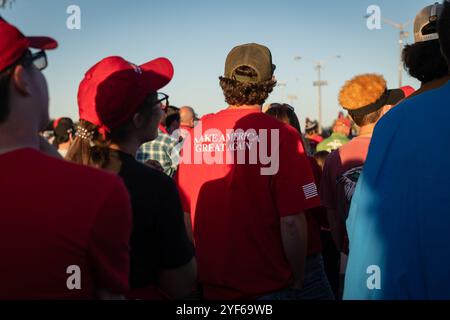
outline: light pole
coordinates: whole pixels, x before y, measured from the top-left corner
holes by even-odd
[[[282,92],[281,91],[282,95],[282,99],[285,99],[286,94],[285,93],[286,88],[287,84],[286,82],[280,81],[277,83],[277,87],[280,87]]]
[[[382,21],[390,25],[399,30],[399,63],[398,70],[399,84],[399,88],[402,87],[403,83],[403,70],[402,53],[404,46],[404,40],[408,38],[409,36],[409,32],[405,31],[406,27],[412,22],[403,23],[405,24],[400,23],[396,23],[387,19],[383,18]]]
[[[309,60],[313,62],[315,66],[315,70],[317,71],[317,81],[313,81],[313,86],[317,87],[318,89],[318,117],[319,133],[323,132],[322,131],[322,122],[323,124],[322,117],[322,87],[328,85],[328,81],[322,80],[321,76],[321,72],[324,66],[327,61],[333,58],[337,58],[338,59],[342,57],[339,55],[335,55],[325,60],[317,61],[306,59],[304,60]],[[297,56],[293,58],[296,62],[305,58],[303,58],[299,56]]]
[[[399,88],[403,86],[403,70],[402,53],[405,41],[404,40],[408,38],[410,34],[408,31],[405,31],[407,27],[411,24],[411,21],[404,23],[397,23],[385,18],[381,18],[383,22],[390,25],[395,28],[399,30],[399,61],[398,72]],[[371,16],[373,15],[369,14],[364,17],[367,19],[373,17]]]
[[[287,97],[289,101],[291,106],[293,106],[295,101],[298,100],[298,96],[294,95],[288,95],[288,97]]]

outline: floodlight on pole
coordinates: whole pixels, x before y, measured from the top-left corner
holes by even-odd
[[[303,59],[306,60],[313,62],[315,66],[315,70],[317,71],[317,81],[313,81],[313,86],[317,87],[318,89],[318,117],[319,133],[323,132],[322,131],[322,122],[323,124],[322,117],[322,87],[328,85],[328,81],[322,80],[321,76],[323,75],[321,73],[325,63],[334,58],[339,59],[341,58],[341,55],[334,55],[324,60],[316,61],[318,60],[305,59],[300,56],[295,56],[294,59],[295,61],[299,61]]]
[[[284,99],[286,95],[286,92],[285,92],[287,85],[287,83],[283,81],[278,81],[277,83],[277,87],[280,87],[282,91],[282,98]]]
[[[398,74],[399,88],[403,86],[403,67],[402,54],[405,42],[406,39],[409,38],[410,34],[406,29],[412,22],[411,21],[404,23],[398,23],[382,17],[382,21],[387,24],[399,30],[399,57]],[[365,16],[366,19],[372,17],[372,16],[373,15],[369,14]]]
[[[398,70],[399,84],[399,88],[403,86],[403,69],[402,54],[404,46],[405,40],[410,36],[409,32],[405,30],[410,23],[411,25],[411,22],[403,23],[405,24],[400,23],[396,23],[384,18],[381,20],[386,23],[399,30],[399,63]]]

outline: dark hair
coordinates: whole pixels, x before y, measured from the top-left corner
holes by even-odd
[[[318,122],[316,121],[312,121],[308,118],[306,118],[305,121],[305,133],[308,134],[316,134],[319,132],[318,128],[319,130]]]
[[[286,104],[272,103],[269,108],[265,113],[268,115],[272,116],[281,121],[290,125],[297,130],[301,137],[305,151],[309,156],[311,153],[311,144],[307,141],[302,133],[300,123],[296,114],[292,106]]]
[[[275,103],[270,105],[270,108],[265,113],[276,118],[283,122],[284,122],[290,125],[296,129],[300,134],[302,134],[299,121],[297,116],[290,106],[289,106],[285,104],[279,104]]]
[[[80,119],[77,129],[78,132],[84,131],[91,135],[90,139],[83,138],[77,134],[66,156],[66,159],[75,163],[106,169],[111,165],[111,157],[114,152],[110,148],[111,144],[123,141],[128,135],[132,129],[130,129],[132,121],[131,119],[127,122],[119,127],[107,132],[103,135],[99,132],[99,127],[88,121]],[[146,121],[150,121],[152,114],[152,110],[156,97],[156,93],[151,93],[145,100],[139,109],[138,113],[145,115]]]
[[[46,127],[44,129],[43,128],[41,132],[52,131],[54,131],[54,125],[55,119],[51,119],[48,123]]]
[[[438,25],[438,29],[439,39],[441,47],[441,51],[448,64],[450,64],[450,4],[447,0],[443,2],[444,7],[439,20]]]
[[[179,108],[175,106],[169,105],[167,108],[167,116],[169,116],[173,114],[179,113],[180,108],[179,110]]]
[[[178,113],[174,113],[172,114],[168,116],[167,115],[166,122],[166,127],[170,127],[171,124],[176,121],[180,122],[180,114]]]
[[[55,138],[53,142],[53,145],[58,148],[60,144],[68,142],[70,140],[70,136],[74,134],[75,133],[73,121],[69,118],[62,118],[55,120],[56,124],[56,125],[53,130],[54,132],[54,136]]]
[[[223,91],[225,97],[225,101],[230,105],[240,106],[241,105],[263,105],[272,91],[276,84],[276,80],[269,80],[258,83],[253,83],[241,82],[236,80],[223,77],[219,77],[220,81],[220,85]],[[251,76],[256,76],[256,71],[250,67],[242,66],[235,71],[237,72]]]
[[[354,114],[350,109],[348,112],[351,117],[357,126],[361,127],[367,125],[375,123],[381,118],[383,108],[381,108],[373,112],[366,114]]]
[[[2,71],[0,71],[0,124],[6,120],[10,112],[9,99],[9,89],[12,75],[15,69],[19,65],[24,65],[25,68],[29,65],[25,62],[29,59],[31,53],[27,50],[14,64],[8,67]]]
[[[424,83],[446,76],[449,74],[447,65],[445,60],[441,53],[439,41],[437,40],[430,40],[432,41],[420,42],[405,46],[402,53],[402,58],[405,69],[411,76]]]
[[[324,150],[325,151],[320,151],[314,154],[314,156],[313,156],[316,161],[316,162],[322,169],[322,171],[325,164],[326,159],[330,153],[328,151]]]

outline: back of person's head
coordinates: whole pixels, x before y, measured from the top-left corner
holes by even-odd
[[[265,114],[269,115],[295,128],[300,135],[302,139],[305,150],[308,155],[311,153],[311,148],[309,144],[304,137],[302,133],[300,123],[293,107],[288,104],[272,103],[266,111]]]
[[[308,118],[306,118],[305,123],[305,133],[308,135],[314,135],[318,133],[319,126],[317,121],[312,121]]]
[[[173,76],[173,66],[167,58],[159,58],[138,66],[120,57],[109,57],[100,61],[89,70],[80,84],[78,94],[78,103],[80,118],[76,133],[76,137],[65,159],[78,163],[103,168],[108,168],[111,156],[110,145],[125,143],[131,138],[141,143],[152,140],[157,137],[157,131],[163,112],[162,108],[169,105],[167,95],[158,92],[158,90],[170,82]]]
[[[184,106],[180,108],[180,121],[181,125],[192,127],[194,127],[195,122],[197,119],[196,113],[195,112],[193,108],[189,106]]]
[[[268,115],[272,116],[285,123],[290,125],[296,129],[300,134],[302,134],[299,121],[293,107],[287,104],[274,103],[273,102],[265,113]]]
[[[178,113],[174,113],[166,117],[166,128],[170,135],[173,131],[174,131],[179,128],[180,124],[180,114]]]
[[[437,28],[443,9],[443,5],[436,3],[422,9],[417,15],[414,22],[414,29],[415,43],[405,47],[402,53],[402,57],[405,68],[410,75],[423,83],[429,82],[449,75],[447,65],[445,60],[441,53],[439,42]]]
[[[58,148],[60,144],[63,144],[68,142],[72,139],[73,135],[75,132],[74,124],[71,118],[63,117],[63,118],[59,118],[55,120],[54,119],[53,126],[54,136],[53,145],[57,147]]]
[[[448,1],[444,1],[442,13],[439,21],[438,28],[439,39],[443,55],[446,60],[447,64],[450,65],[450,4]]]
[[[167,117],[173,114],[178,114],[180,112],[180,108],[177,107],[172,105],[169,105],[167,108]]]
[[[45,78],[41,72],[47,65],[47,58],[44,50],[49,50],[57,48],[57,42],[51,38],[45,37],[25,37],[17,28],[10,24],[0,17],[0,124],[6,122],[11,114],[18,116],[14,121],[17,126],[18,117],[32,121],[39,122],[38,127],[38,131],[43,130],[49,120],[48,113],[48,93],[47,84]],[[18,109],[21,104],[33,105],[32,107],[28,106],[23,110]],[[41,51],[33,54],[30,49],[40,49]],[[12,106],[13,102],[17,105]],[[10,84],[14,81],[14,85]]]
[[[330,153],[327,151],[320,151],[314,154],[314,158],[321,169],[323,170],[325,163],[326,159]]]
[[[364,75],[359,75],[348,81],[345,84],[341,89],[339,96],[339,102],[342,107],[348,111],[356,125],[361,127],[370,124],[376,123],[381,116],[381,108],[372,109],[365,111],[364,107],[376,102],[385,93],[387,86],[385,79],[381,75],[371,74],[362,74]]]
[[[410,93],[409,86],[404,89],[398,89],[388,90],[386,81],[383,76],[376,74],[363,74],[357,76],[346,82],[339,92],[339,102],[342,107],[347,110],[350,116],[357,126],[361,127],[376,123],[390,107],[396,105]]]
[[[333,133],[337,133],[342,134],[348,137],[351,131],[351,121],[345,118],[342,119],[337,119],[334,123],[332,129]]]
[[[270,51],[267,47],[257,44],[252,43],[238,46],[232,49],[226,59],[224,76],[220,78],[220,85],[222,89],[227,103],[232,106],[253,105],[263,105],[272,91],[276,84],[273,75],[275,67],[272,62],[272,56]]]
[[[169,105],[169,106],[163,110],[165,111],[163,116],[161,120],[161,125],[164,127],[169,128],[170,124],[168,122],[170,121],[172,124],[175,118],[177,118],[176,116],[174,117],[173,115],[179,114],[180,110],[178,107],[171,105]],[[170,120],[169,118],[170,116]]]

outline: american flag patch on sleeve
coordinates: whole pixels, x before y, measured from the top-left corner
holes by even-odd
[[[302,186],[306,201],[307,200],[318,196],[318,192],[317,187],[315,183],[312,183]]]

